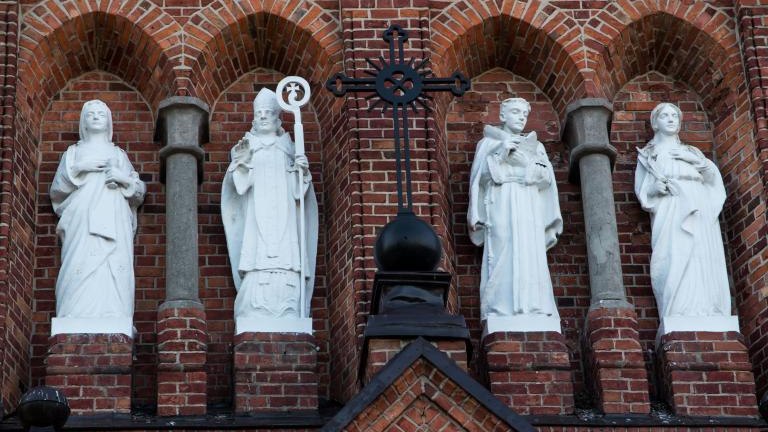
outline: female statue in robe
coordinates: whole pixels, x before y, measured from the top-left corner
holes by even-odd
[[[136,209],[143,201],[146,189],[124,151],[112,143],[112,115],[106,104],[98,100],[90,100],[83,105],[80,118],[80,141],[70,146],[62,156],[50,190],[50,195],[54,211],[60,217],[56,230],[62,244],[61,264],[56,285],[56,318],[133,318],[134,296],[133,241],[137,225]]]
[[[661,102],[651,113],[651,123],[655,137],[642,149],[638,149],[638,163],[635,175],[635,191],[643,209],[650,213],[652,229],[651,281],[660,317],[681,316],[731,316],[730,294],[723,245],[718,218],[726,197],[724,186],[718,168],[696,148],[682,143],[678,137],[683,113],[676,105]]]
[[[480,297],[482,320],[491,317],[507,317],[527,314],[544,316],[559,319],[545,251],[555,245],[562,230],[562,221],[554,172],[543,145],[538,141],[535,132],[522,134],[530,109],[530,104],[522,98],[511,98],[502,103],[500,115],[503,127],[485,126],[484,137],[478,144],[471,171],[468,217],[470,239],[478,246],[484,245],[481,273]]]

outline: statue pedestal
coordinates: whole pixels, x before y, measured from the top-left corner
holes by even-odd
[[[574,402],[572,376],[568,350],[563,335],[557,332],[498,332],[489,334],[483,338],[482,346],[491,392],[514,411],[522,415],[555,414],[571,414],[574,409]]]
[[[294,411],[315,411],[318,407],[317,351],[314,337],[308,334],[298,333],[260,333],[248,332],[236,335],[234,341],[234,366],[235,410],[236,414]]]
[[[252,318],[247,317],[239,318],[235,317],[235,335],[239,335],[245,333],[300,333],[312,335],[313,329],[311,318]]]
[[[667,334],[674,332],[716,332],[720,333],[733,332],[739,333],[740,330],[737,316],[670,316],[661,318],[656,340],[658,345],[662,337]]]
[[[133,339],[123,334],[60,334],[50,338],[50,347],[47,363],[45,384],[60,389],[68,400],[73,415],[86,415],[116,413],[131,413],[131,383]]]
[[[676,415],[689,416],[758,416],[755,383],[747,349],[744,344],[742,335],[737,332],[672,332],[661,337],[658,353],[667,400]]]
[[[158,348],[157,384],[158,416],[205,415],[207,408],[207,374],[205,370],[207,346],[207,327],[205,311],[200,307],[161,307],[158,313],[157,330]]]
[[[63,318],[53,317],[51,323],[51,337],[61,334],[122,334],[132,339],[135,333],[131,318],[120,317],[100,318]]]
[[[561,333],[561,327],[560,318],[556,317],[538,314],[519,314],[521,315],[499,317],[495,316],[490,316],[483,321],[483,338],[488,334],[506,332],[554,332]]]
[[[587,316],[584,335],[584,348],[586,381],[596,397],[598,407],[604,414],[648,414],[650,410],[648,379],[643,352],[639,339],[637,316],[632,308],[600,308],[591,309]]]

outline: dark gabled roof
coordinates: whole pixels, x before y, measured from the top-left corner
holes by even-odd
[[[412,365],[422,358],[426,360],[468,394],[474,398],[479,404],[508,425],[514,431],[536,431],[529,423],[505,405],[484,387],[470,376],[445,354],[436,348],[421,336],[407,346],[379,371],[367,385],[353,398],[322,428],[320,432],[338,432],[347,426],[370,405],[388,388]]]

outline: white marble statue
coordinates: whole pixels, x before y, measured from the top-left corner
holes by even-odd
[[[62,156],[50,190],[50,195],[54,211],[60,217],[57,232],[62,244],[61,264],[56,285],[56,316],[51,333],[105,333],[110,332],[131,333],[134,306],[134,292],[133,243],[137,225],[136,209],[143,201],[146,189],[124,151],[111,142],[113,130],[111,111],[103,101],[91,100],[83,105],[80,118],[80,141],[70,146]]]
[[[652,226],[651,282],[662,323],[661,334],[676,330],[718,330],[716,317],[726,317],[727,326],[721,330],[738,330],[738,326],[731,314],[730,294],[723,245],[718,218],[726,197],[724,186],[718,168],[696,148],[682,143],[678,135],[681,126],[682,112],[676,105],[661,102],[651,113],[651,124],[655,137],[642,149],[638,149],[638,163],[635,176],[635,191],[643,209],[650,213]],[[696,320],[695,317],[710,317],[704,320]]]
[[[480,284],[481,318],[486,321],[486,332],[503,331],[536,331],[543,330],[560,331],[559,319],[545,252],[554,245],[563,229],[554,172],[543,145],[538,140],[535,132],[523,133],[530,110],[530,104],[522,98],[511,98],[502,102],[500,114],[502,127],[486,125],[483,139],[478,143],[471,171],[468,217],[470,238],[475,245],[484,246]]]
[[[254,101],[254,119],[251,130],[231,149],[231,161],[224,178],[221,207],[228,248],[237,295],[235,302],[236,333],[247,331],[290,331],[290,327],[270,327],[270,322],[301,319],[299,299],[304,298],[304,310],[308,312],[313,289],[318,232],[318,211],[307,160],[304,155],[296,156],[293,141],[280,125],[280,112],[275,93],[268,89],[261,89]],[[306,246],[304,265],[305,280],[301,281],[300,218],[305,218]],[[299,198],[304,194],[305,212],[300,214]],[[242,325],[252,318],[251,325]]]

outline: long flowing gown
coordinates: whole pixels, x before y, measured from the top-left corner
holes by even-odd
[[[113,145],[86,145],[81,142],[69,147],[62,157],[50,189],[50,195],[55,213],[60,217],[56,230],[62,244],[61,265],[56,285],[56,317],[80,318],[133,317],[134,295],[133,241],[137,224],[136,209],[143,201],[146,190],[123,150]],[[75,174],[73,164],[89,159],[114,161],[113,168],[130,174],[132,182],[126,189],[114,184],[106,185],[104,172],[90,172]]]
[[[722,239],[718,218],[726,197],[722,179],[715,165],[694,147],[686,145],[663,147],[651,143],[643,149],[639,149],[635,181],[635,191],[643,209],[650,213],[652,228],[651,283],[661,317],[674,316],[726,316],[731,314],[730,294]],[[675,158],[670,154],[671,150],[688,152],[699,159],[699,167]],[[674,193],[662,196],[656,192],[655,183],[663,178],[668,180]]]
[[[298,185],[298,175],[293,163],[294,157],[294,147],[287,133],[278,136],[273,144],[263,145],[259,137],[249,132],[245,134],[251,150],[251,157],[244,169],[238,167],[233,157],[224,179],[222,194],[222,214],[235,286],[238,291],[235,302],[235,317],[299,317],[299,290],[303,289],[305,311],[309,311],[310,302],[313,289],[318,226],[317,204],[310,177],[306,176],[302,185]],[[306,281],[300,282],[301,261],[299,235],[301,217],[305,218],[306,248],[304,267]],[[304,194],[305,204],[305,214],[301,215],[299,209],[299,194]]]
[[[479,142],[471,172],[470,185],[470,203],[468,214],[471,241],[478,246],[484,245],[481,273],[480,297],[482,319],[491,316],[510,316],[522,314],[539,314],[559,318],[545,252],[553,246],[562,230],[562,222],[554,173],[543,146],[532,132],[525,138],[529,145],[521,145],[514,159],[504,155],[501,143],[505,131],[492,126],[486,126],[484,138]]]

